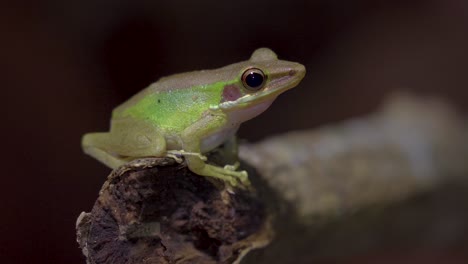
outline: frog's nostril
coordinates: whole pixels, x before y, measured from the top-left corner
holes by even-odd
[[[288,76],[292,76],[296,75],[297,71],[295,70],[290,70],[288,74],[290,75]]]

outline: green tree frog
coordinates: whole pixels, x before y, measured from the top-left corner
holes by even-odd
[[[217,166],[206,163],[206,158],[203,154],[208,152],[232,140],[241,123],[253,118],[267,109],[279,94],[297,85],[305,75],[305,67],[301,64],[277,59],[277,55],[268,48],[260,48],[255,51],[248,60],[212,70],[204,70],[178,74],[163,78],[147,87],[113,110],[109,132],[85,134],[82,139],[83,151],[113,169],[133,159],[144,157],[176,157],[183,156],[189,169],[196,174],[221,179],[235,186],[239,183],[249,185],[247,171],[238,171],[236,165]]]

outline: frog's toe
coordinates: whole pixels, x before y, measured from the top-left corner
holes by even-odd
[[[224,168],[225,170],[234,171],[235,171],[235,169],[233,165],[225,165]]]
[[[171,153],[167,153],[166,156],[173,159],[178,163],[182,163],[183,161],[184,160],[177,155]]]
[[[240,164],[239,162],[236,162],[232,165],[225,165],[224,168],[226,170],[235,171],[239,168]]]
[[[233,171],[226,171],[229,173],[225,173],[222,177],[219,177],[222,179],[230,185],[230,186],[235,187],[239,184],[239,177],[237,175],[238,172],[234,172],[236,173],[235,175]]]
[[[201,154],[196,155],[203,161],[207,161],[208,160],[207,157]]]
[[[229,180],[228,180],[231,186],[236,187],[238,183],[237,179],[234,177],[229,177]]]
[[[188,152],[184,150],[169,150],[168,149],[167,154],[171,155],[180,156],[193,156],[197,157],[203,161],[207,161],[207,157],[200,153],[196,152]]]
[[[245,171],[240,171],[238,177],[239,181],[243,184],[246,185],[250,185],[250,182],[248,178],[248,173]]]

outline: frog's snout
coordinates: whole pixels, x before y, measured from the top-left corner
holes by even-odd
[[[288,73],[290,77],[295,77],[293,76],[299,75],[300,78],[304,77],[306,71],[305,66],[301,64],[297,64],[296,66],[290,69]]]
[[[293,77],[293,76],[297,74],[297,71],[292,69],[293,70],[291,70],[288,72],[289,76]]]

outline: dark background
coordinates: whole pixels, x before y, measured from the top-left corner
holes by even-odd
[[[0,74],[3,151],[0,203],[0,263],[85,263],[75,240],[75,220],[81,211],[89,211],[109,170],[80,151],[80,136],[86,132],[107,130],[111,109],[161,76],[185,71],[219,67],[248,58],[253,50],[262,46],[271,47],[281,58],[305,63],[308,73],[301,85],[281,96],[268,112],[244,125],[239,132],[241,137],[254,141],[270,135],[296,129],[313,128],[374,111],[389,92],[396,90],[410,90],[420,94],[432,94],[447,99],[463,111],[468,110],[468,1],[459,0],[393,1],[364,0],[218,1],[132,1],[128,0],[30,1],[23,0],[12,3],[0,2]],[[380,251],[362,255],[353,259],[359,263],[387,260],[428,263],[437,259],[461,261],[460,252],[443,251],[438,252],[419,249],[412,252]]]

